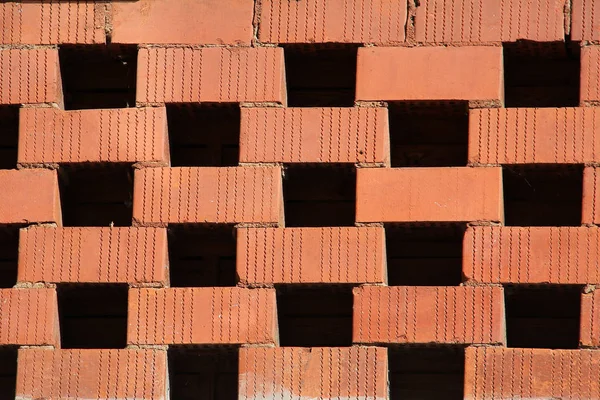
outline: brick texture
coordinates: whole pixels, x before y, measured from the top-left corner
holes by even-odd
[[[596,224],[600,223],[600,206],[596,203],[600,202],[600,172],[598,168],[594,167],[585,167],[583,175],[582,224]]]
[[[581,41],[600,41],[600,5],[597,1],[591,0],[572,0],[572,17],[571,34],[572,40]]]
[[[586,46],[581,48],[581,80],[580,99],[581,105],[596,104],[600,104],[600,46]]]
[[[597,289],[589,293],[582,294],[581,311],[580,338],[580,346],[589,347],[600,347],[600,290]]]

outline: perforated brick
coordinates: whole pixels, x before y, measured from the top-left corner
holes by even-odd
[[[600,347],[600,291],[597,289],[591,292],[582,294],[580,328],[580,346],[589,347]]]

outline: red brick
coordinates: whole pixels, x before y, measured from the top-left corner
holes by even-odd
[[[600,46],[584,46],[581,50],[581,78],[580,101],[581,105],[600,105]]]
[[[62,222],[57,174],[56,170],[33,169],[31,170],[0,170],[0,187],[4,189],[0,193],[0,224],[56,223],[61,226]]]
[[[297,399],[388,399],[388,383],[387,378],[388,368],[387,349],[375,347],[321,348],[254,348],[240,348],[239,365],[239,400],[299,398]]]
[[[580,346],[591,347],[600,347],[600,290],[597,289],[589,293],[582,294],[581,311],[580,336]]]
[[[155,228],[104,228],[98,227],[74,228],[31,227],[20,230],[18,282],[45,282],[102,283],[145,283],[166,284],[169,278],[168,267],[167,235],[165,229]]]
[[[137,101],[143,103],[217,102],[269,102],[286,103],[283,48],[223,48],[219,47],[203,48],[153,48],[140,48],[138,55],[137,84]]]
[[[260,223],[279,224],[283,218],[281,167],[248,167],[196,168],[184,167],[182,168],[147,168],[135,171],[134,186],[133,219],[140,224],[188,223]]]
[[[18,160],[22,164],[89,162],[141,162],[168,165],[169,155],[166,112],[164,108],[142,108],[66,111],[50,108],[25,108],[20,110]]]
[[[10,289],[0,289],[0,345],[37,345],[60,346],[60,341],[57,298],[55,289],[40,288],[36,289],[24,288],[12,288]]]
[[[400,47],[376,47],[358,48],[356,100],[468,100],[474,105],[497,106],[503,105],[503,60],[501,47],[416,47],[412,48]]]
[[[600,201],[600,172],[599,168],[593,167],[584,167],[583,180],[582,207],[582,224],[596,224],[600,223],[600,205],[598,204]]]
[[[240,162],[245,163],[269,162],[274,163],[358,163],[388,165],[389,161],[389,142],[388,113],[386,108],[303,108],[295,107],[293,108],[242,108],[241,115],[240,154]]]
[[[348,2],[341,0],[325,0],[305,1],[283,0],[262,0],[260,11],[259,41],[269,43],[304,43],[327,42],[358,43],[400,43],[405,41],[405,26],[407,18],[407,4],[402,1],[377,0],[373,1],[359,0]]]
[[[237,273],[242,283],[250,285],[312,283],[384,283],[386,279],[385,275],[385,236],[384,229],[379,227],[341,227],[339,228],[240,228],[237,232]]]
[[[61,349],[27,348],[19,350],[16,395],[17,399],[132,399],[168,399],[167,351],[157,349]]]
[[[355,343],[379,343],[400,344],[409,343],[496,344],[505,344],[505,329],[503,287],[476,287],[470,286],[448,287],[407,287],[364,286],[354,289],[353,339]]]
[[[274,344],[277,340],[275,289],[250,289],[233,287],[219,288],[200,288],[130,289],[129,294],[128,325],[128,344],[137,344],[173,345],[180,344]]]
[[[595,0],[572,0],[571,5],[571,39],[575,41],[600,41],[600,4]]]
[[[502,172],[500,168],[474,168],[455,167],[451,168],[396,168],[392,169],[360,168],[357,172],[356,222],[436,222],[503,221]]]
[[[0,49],[0,104],[50,103],[62,104],[62,88],[59,64],[58,53],[57,49],[43,48],[36,49]]]
[[[466,351],[465,368],[465,399],[479,400],[494,399],[600,399],[600,352],[588,350],[569,350],[527,349],[492,347],[468,347]]]
[[[476,226],[468,228],[465,234],[463,250],[463,274],[469,281],[485,283],[562,284],[575,284],[600,283],[600,270],[596,267],[600,262],[600,232],[599,228],[574,227],[489,227]]]

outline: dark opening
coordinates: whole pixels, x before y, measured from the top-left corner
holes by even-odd
[[[238,348],[195,348],[171,347],[168,351],[170,388],[171,398],[185,400],[199,399],[214,400],[236,400],[238,396]]]
[[[91,163],[82,165],[74,164],[61,165],[59,172],[59,184],[63,222],[64,226],[119,226],[131,226],[132,220],[133,174],[131,165],[122,163],[98,164]]]
[[[298,286],[283,286],[277,287],[277,305],[280,345],[285,346],[310,347],[343,347],[352,345],[352,326],[353,302],[352,287],[343,285],[325,285],[308,287]]]
[[[183,105],[167,105],[168,130],[170,141],[171,165],[175,167],[180,166],[235,166],[239,163],[240,109],[238,104],[185,104]]]
[[[389,102],[390,155],[392,167],[426,167],[467,166],[468,156],[468,137],[469,123],[467,102],[445,101],[439,102],[424,101],[420,102]]]
[[[17,364],[17,357],[18,351],[16,347],[8,346],[10,347],[0,347],[0,400],[14,400],[16,397],[16,386]]]
[[[458,286],[462,281],[462,243],[466,226],[462,224],[443,224],[430,226],[396,225],[385,226],[388,276],[388,286]]]
[[[57,288],[61,341],[61,348],[125,348],[127,344],[127,320],[128,298],[128,286],[123,284],[59,284]]]
[[[527,348],[578,349],[579,339],[581,300],[582,287],[573,285],[542,285],[538,286],[520,285],[507,285],[505,289],[507,347]]]
[[[170,227],[168,232],[170,280],[171,287],[209,287],[236,286],[237,282],[236,263],[236,242],[235,229],[228,225],[175,225]]]
[[[17,282],[18,253],[19,239],[19,227],[6,226],[4,227],[0,227],[0,288],[12,288]]]
[[[505,107],[577,107],[579,103],[580,79],[580,51],[578,43],[550,42],[545,43],[525,41],[520,41],[513,43],[503,43],[504,59]]]
[[[404,346],[400,347],[391,347],[388,351],[390,395],[390,400],[436,400],[440,399],[455,400],[462,400],[464,395],[464,348],[451,346],[428,347],[414,346]]]
[[[581,226],[583,180],[583,166],[548,165],[538,166],[525,165],[527,166],[504,166],[503,174],[505,225],[510,226]]]
[[[293,107],[354,107],[355,96],[357,52],[359,45],[294,44],[284,46],[286,80],[287,86],[288,106]]]
[[[18,147],[19,112],[19,106],[12,106],[0,105],[0,169],[15,169],[17,165]]]
[[[355,220],[356,186],[356,170],[354,166],[328,164],[324,166],[313,165],[309,166],[300,165],[288,166],[285,169],[283,184],[285,216],[286,227],[354,226]]]
[[[116,108],[135,107],[136,97],[137,45],[64,45],[59,47],[59,55],[63,86],[65,110],[82,109]]]

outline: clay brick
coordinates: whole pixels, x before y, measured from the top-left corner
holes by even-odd
[[[600,270],[596,267],[600,261],[600,232],[599,228],[575,227],[487,227],[477,226],[468,228],[464,236],[463,249],[463,274],[469,281],[482,283],[561,284],[575,284],[600,283]]]
[[[217,102],[269,102],[286,103],[283,48],[202,48],[198,49],[188,48],[153,48],[140,48],[138,55],[137,84],[137,101],[143,103]]]
[[[325,0],[305,1],[283,0],[263,0],[260,10],[259,41],[269,43],[313,43],[317,42],[368,43],[397,43],[404,42],[407,16],[407,4],[402,1],[377,0],[373,1],[360,0],[349,2],[342,0]]]
[[[465,358],[465,399],[481,400],[488,399],[591,399],[600,399],[600,352],[589,350],[562,350],[489,347],[467,347]]]
[[[383,165],[389,164],[389,142],[388,113],[386,108],[295,108],[242,108],[241,115],[240,150],[240,162],[245,163],[271,162],[292,163],[316,163],[320,162],[339,163],[375,163]]]
[[[505,343],[504,296],[502,287],[476,287],[470,286],[448,287],[407,287],[364,286],[354,289],[353,339],[354,343],[382,343],[395,344],[406,343],[501,344]]]
[[[134,186],[133,219],[140,224],[188,223],[263,223],[278,224],[283,220],[281,168],[275,167],[248,167],[198,168],[183,167],[179,168],[148,168],[135,171]]]
[[[62,225],[61,209],[57,175],[56,170],[34,169],[32,170],[0,170],[0,205],[0,224],[56,223]]]
[[[51,1],[33,2],[26,1],[20,2],[0,2],[0,44],[28,44],[32,45],[55,44],[92,44],[105,42],[105,7],[102,1],[87,1],[81,2],[49,0]]]
[[[503,105],[503,64],[501,47],[416,47],[412,48],[398,47],[367,47],[358,49],[356,100],[469,100],[475,105],[496,106]]]
[[[571,9],[571,39],[575,41],[600,41],[600,4],[595,0],[572,0]]]
[[[34,289],[10,288],[12,289],[0,289],[0,345],[39,345],[60,346],[58,310],[56,290],[44,288]]]
[[[600,347],[600,290],[597,289],[589,293],[582,293],[580,332],[580,346],[589,347]]]
[[[387,169],[361,168],[357,170],[357,191],[356,222],[436,222],[503,221],[502,172],[500,168],[475,168],[454,167],[450,168],[401,168]]]
[[[130,399],[160,400],[168,398],[167,350],[150,349],[47,349],[25,348],[19,350],[16,397],[22,399]]]
[[[209,1],[181,0],[174,2],[170,0],[141,0],[136,2],[126,1],[117,1],[112,3],[112,43],[129,43],[134,44],[143,43],[166,44],[170,43],[187,44],[205,44],[250,45],[253,32],[252,24],[254,5],[253,0],[213,0]]]
[[[599,168],[593,167],[584,167],[583,178],[582,207],[582,224],[596,224],[600,223],[600,207],[598,204],[600,201],[600,172]]]
[[[596,105],[600,104],[600,46],[584,46],[581,50],[581,74],[580,105]]]
[[[0,49],[0,104],[52,103],[62,104],[62,88],[59,64],[58,53],[57,49],[43,48],[36,49]]]
[[[237,230],[237,273],[242,283],[252,285],[284,283],[292,284],[299,283],[384,283],[386,279],[385,275],[385,233],[382,227],[342,227],[340,228],[242,228]]]
[[[535,163],[554,164],[588,163],[600,161],[600,109],[590,108],[503,108],[499,109],[478,109],[470,110],[469,121],[469,164],[531,164]]]
[[[299,398],[304,399],[388,399],[387,365],[387,349],[374,347],[320,348],[279,347],[281,348],[240,348],[239,377],[239,400]]]
[[[18,160],[22,164],[49,163],[96,162],[148,162],[168,165],[169,155],[166,112],[164,108],[142,108],[64,111],[53,108],[25,108],[20,110]]]
[[[18,282],[50,282],[97,283],[147,283],[166,284],[169,278],[168,267],[167,235],[165,229],[155,228],[99,228],[74,228],[30,227],[20,230]]]
[[[233,287],[204,288],[129,289],[128,324],[128,344],[153,344],[157,345],[176,344],[274,344],[277,340],[275,289],[250,289]]]

